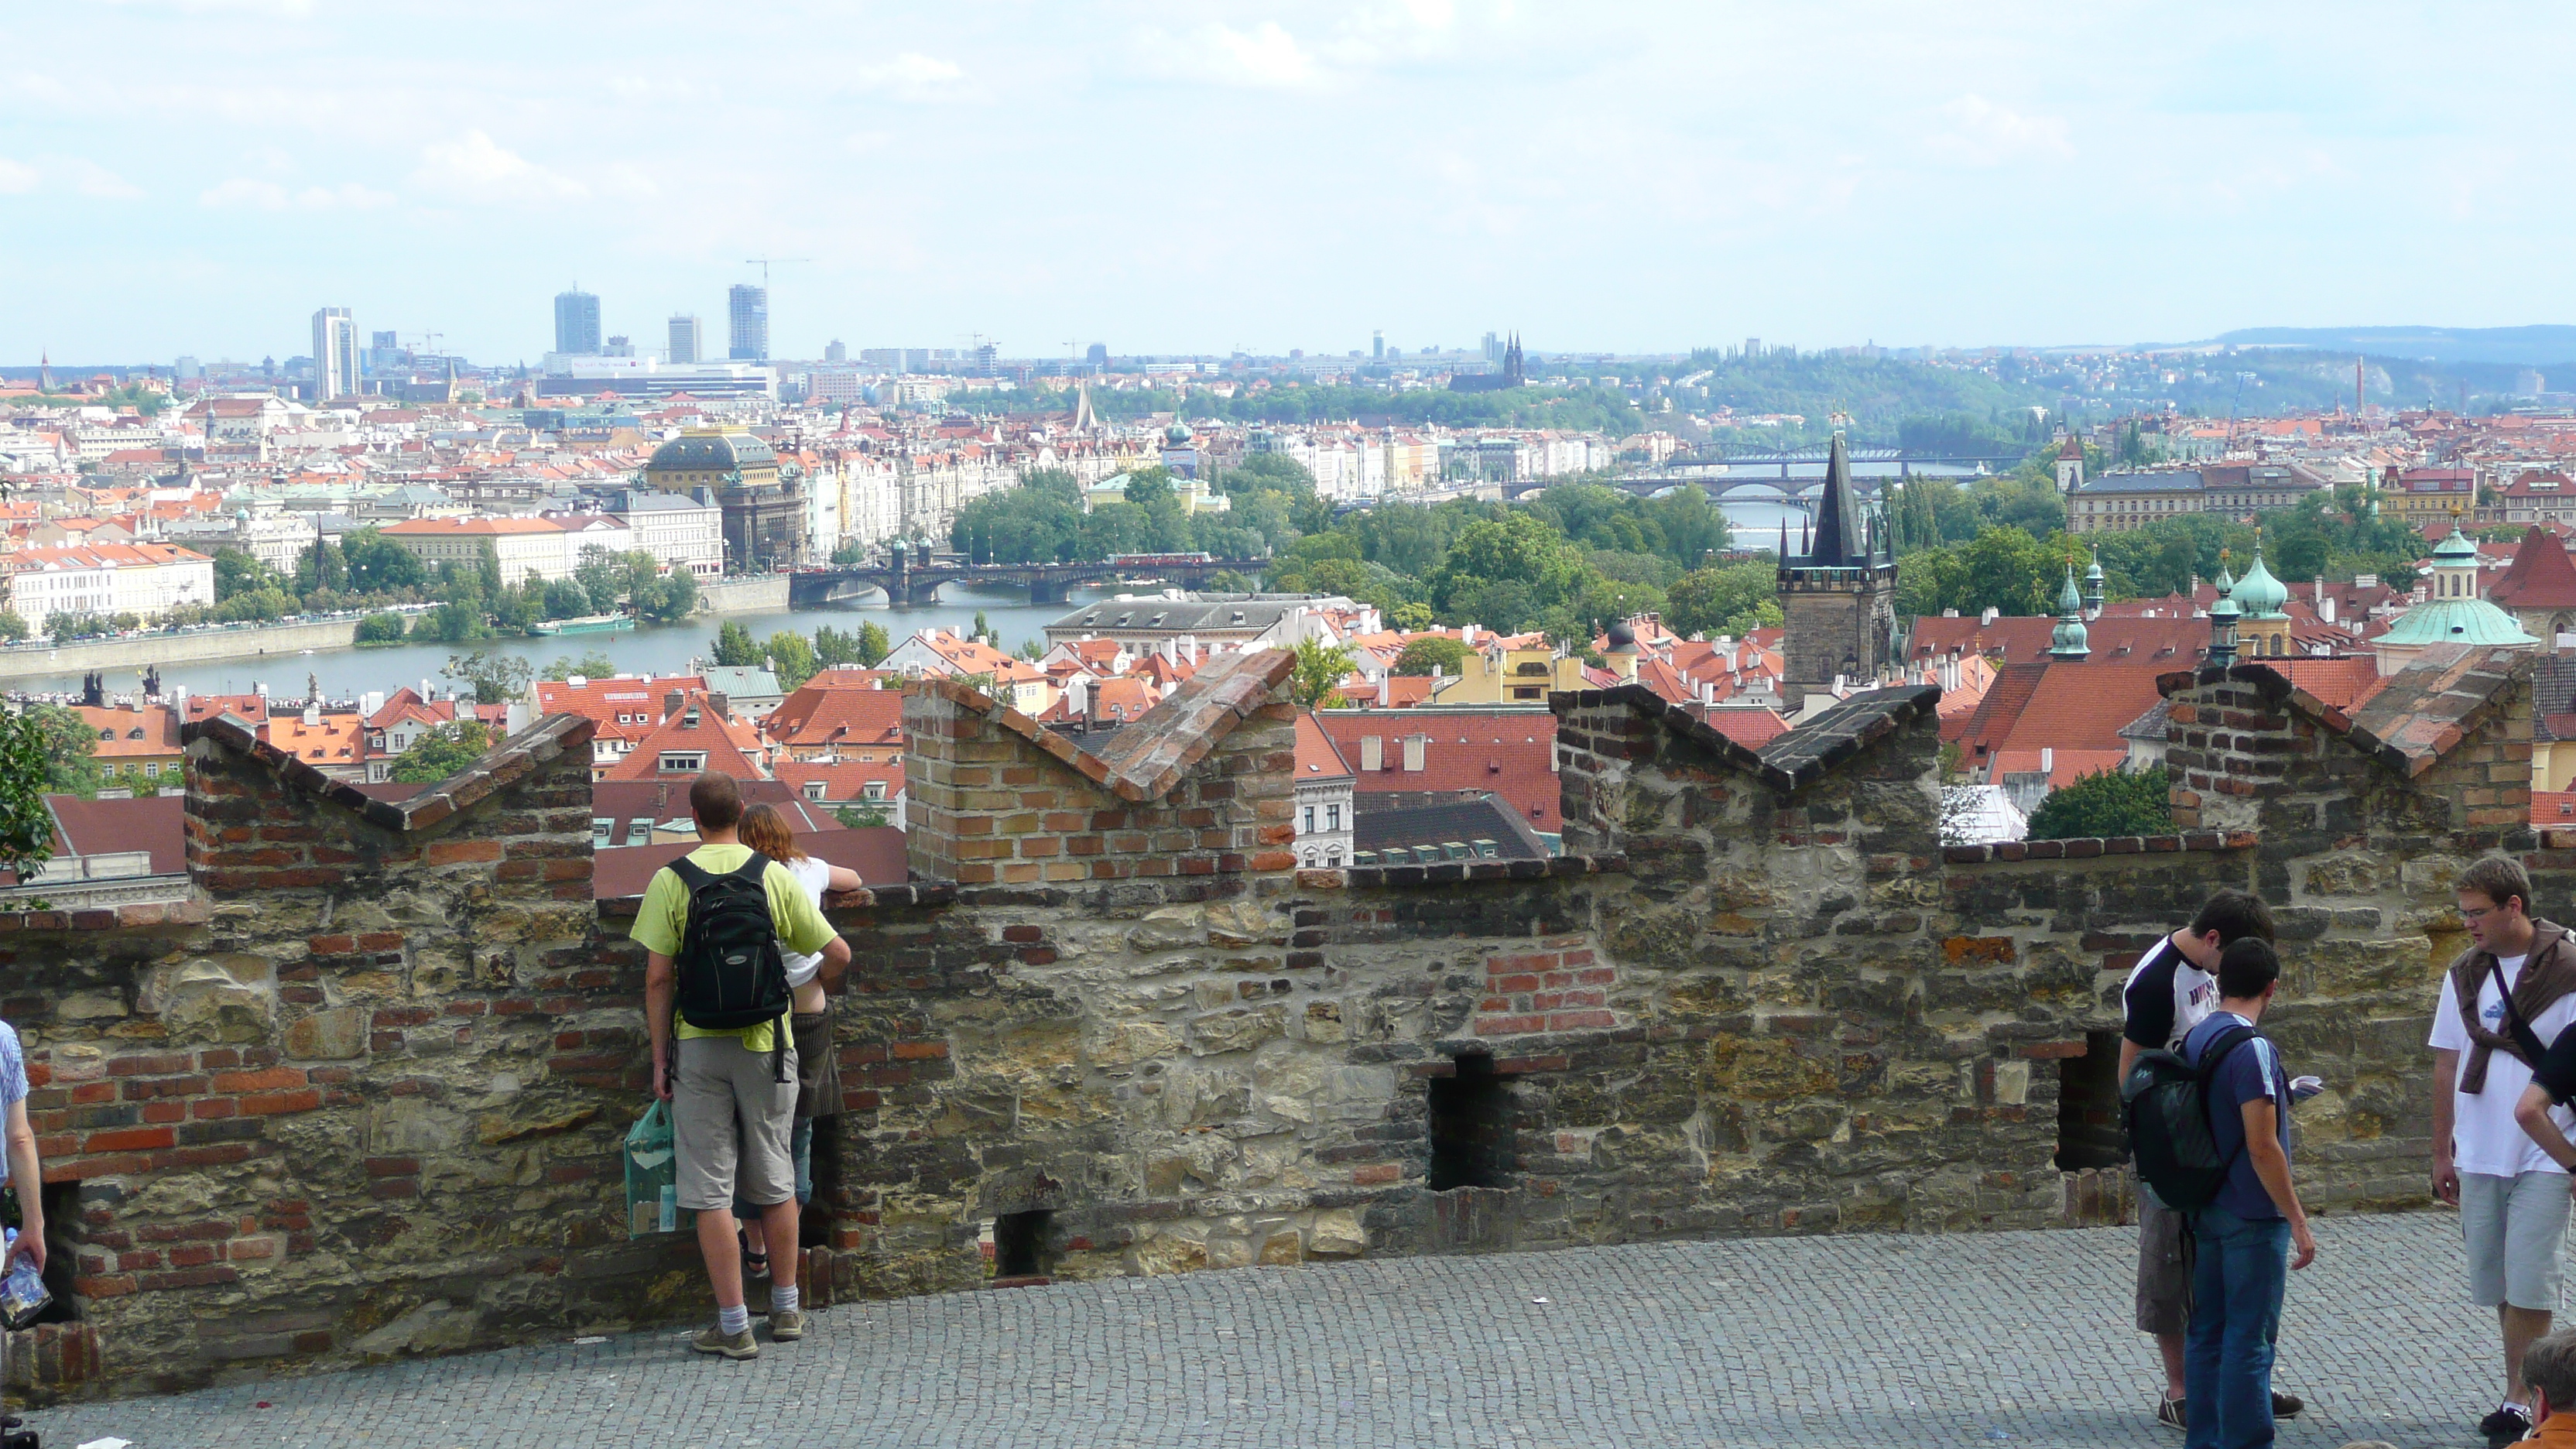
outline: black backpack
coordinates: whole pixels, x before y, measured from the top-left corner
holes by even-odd
[[[692,1026],[713,1031],[730,1031],[774,1021],[791,1011],[793,998],[765,884],[769,859],[756,850],[742,867],[720,875],[710,873],[684,856],[671,864],[689,894],[688,914],[676,962],[678,1016]],[[779,1080],[786,1080],[782,1030],[778,1060]]]
[[[2259,1034],[2252,1026],[2240,1026],[2220,1033],[2208,1046],[2197,1068],[2177,1051],[2150,1051],[2139,1054],[2122,1086],[2125,1121],[2139,1176],[2165,1205],[2178,1211],[2193,1212],[2210,1206],[2244,1147],[2222,1155],[2216,1146],[2209,1105],[2209,1080],[2231,1052]]]

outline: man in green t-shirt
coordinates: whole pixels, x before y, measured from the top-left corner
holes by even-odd
[[[719,1324],[692,1340],[694,1350],[740,1360],[756,1357],[760,1349],[750,1329],[733,1208],[736,1198],[759,1207],[767,1242],[789,1246],[799,1241],[790,1136],[799,1084],[785,1019],[727,1031],[706,1030],[675,1019],[676,957],[684,935],[691,898],[677,872],[665,866],[651,880],[630,936],[647,950],[646,1008],[653,1049],[655,1094],[671,1105],[676,1151],[677,1207],[696,1214],[697,1235],[719,1309]],[[850,949],[784,866],[772,861],[763,880],[776,934],[783,949],[822,956],[824,972],[836,975],[850,960]],[[735,778],[709,771],[693,781],[689,802],[703,844],[687,858],[712,875],[741,869],[754,853],[735,836],[745,803]],[[804,1327],[796,1276],[797,1254],[790,1248],[774,1263],[770,1315],[773,1339],[801,1339]],[[773,1052],[783,1049],[787,1059],[783,1072]]]

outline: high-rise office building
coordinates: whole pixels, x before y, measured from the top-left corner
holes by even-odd
[[[766,287],[738,283],[729,290],[730,360],[765,361],[769,354],[769,322]]]
[[[696,364],[704,355],[703,329],[701,319],[693,315],[674,315],[668,321],[668,361],[674,364]]]
[[[601,317],[599,298],[576,288],[557,295],[555,299],[555,352],[583,356],[599,356],[602,343]]]
[[[1086,352],[1086,361],[1089,365],[1105,368],[1109,360],[1109,351],[1104,343],[1095,342],[1089,345]]]
[[[824,362],[834,364],[846,363],[848,359],[848,349],[840,339],[834,339],[827,343],[824,355]]]
[[[1372,341],[1372,360],[1383,360],[1386,355],[1386,350],[1382,330],[1373,332]]]
[[[312,338],[317,400],[327,400],[355,394],[358,377],[356,335],[350,309],[326,307],[317,310],[312,319]]]

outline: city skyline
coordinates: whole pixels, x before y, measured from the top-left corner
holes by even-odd
[[[1378,329],[1406,352],[1517,325],[1533,350],[1672,351],[1754,335],[1808,347],[2185,342],[2235,327],[2415,323],[2482,327],[2562,320],[2538,279],[2571,207],[2547,101],[2576,37],[2556,11],[2509,5],[2466,27],[2398,7],[1898,10],[1873,5],[1633,7],[1613,16],[1441,1],[887,13],[780,4],[707,30],[702,12],[649,4],[610,38],[576,18],[464,4],[421,26],[400,6],[356,10],[312,0],[142,0],[0,19],[0,45],[26,59],[0,86],[0,205],[17,285],[0,305],[0,363],[293,355],[318,305],[491,362],[537,359],[550,341],[548,302],[573,277],[602,299],[602,330],[650,346],[674,314],[715,318],[730,287],[767,284],[773,356],[816,357],[835,336],[853,346],[961,347],[989,335],[1007,356],[1060,356],[1105,338],[1114,353],[1347,352]],[[758,256],[811,258],[764,277]]]

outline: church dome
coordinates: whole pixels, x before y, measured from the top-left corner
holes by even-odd
[[[2252,563],[2244,577],[2236,583],[2234,598],[2243,617],[2262,619],[2286,618],[2284,609],[2289,597],[2289,588],[2268,571],[2258,542]]]
[[[765,442],[749,434],[714,430],[693,430],[661,444],[650,457],[646,468],[656,472],[721,472],[776,463],[776,452]]]
[[[1165,439],[1168,446],[1175,447],[1187,447],[1194,441],[1194,434],[1186,423],[1177,418],[1165,431]]]
[[[1632,628],[1625,620],[1613,622],[1606,631],[1606,653],[1633,653],[1637,651],[1636,637]]]

